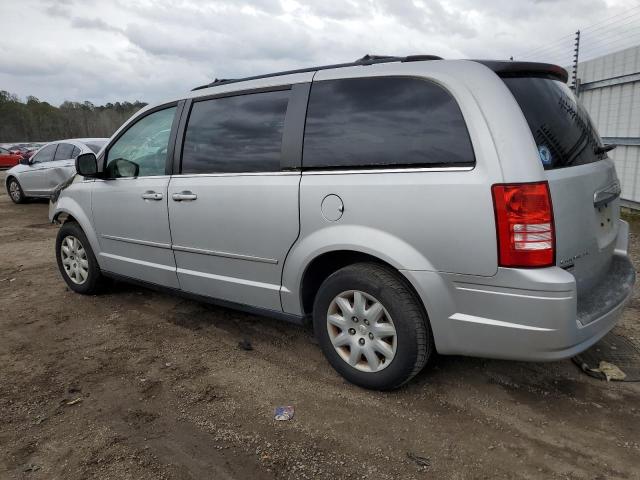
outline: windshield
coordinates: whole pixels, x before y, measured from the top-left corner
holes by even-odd
[[[522,77],[524,78],[504,78],[503,80],[514,96],[522,110],[538,147],[539,156],[544,168],[548,170],[592,163],[607,157],[600,139],[585,108],[576,100],[572,91],[563,82],[540,78]]]

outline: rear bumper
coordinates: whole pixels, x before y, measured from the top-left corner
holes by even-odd
[[[527,270],[519,269],[500,269],[494,277],[471,277],[462,275],[409,271],[403,272],[416,288],[423,300],[430,318],[437,350],[443,354],[454,354],[494,358],[534,361],[550,361],[571,357],[591,346],[613,328],[633,291],[635,280],[635,270],[627,254],[628,226],[622,221],[619,240],[607,275],[589,292],[577,296],[574,276],[559,267]]]

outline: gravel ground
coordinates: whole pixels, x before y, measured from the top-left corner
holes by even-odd
[[[85,297],[68,291],[55,266],[54,244],[57,227],[48,224],[45,201],[13,206],[3,189],[0,202],[0,478],[57,479],[261,479],[340,478],[411,479],[540,478],[585,479],[640,478],[640,383],[608,383],[583,375],[570,360],[544,364],[496,361],[461,357],[438,357],[406,387],[391,393],[365,391],[346,383],[328,366],[309,331],[272,320],[202,304],[124,284],[114,284],[102,295]],[[616,331],[640,343],[638,289]],[[276,405],[295,405],[295,420],[275,423],[272,412]],[[632,248],[636,265],[640,265],[640,221],[633,221]],[[238,342],[248,338],[254,350],[238,349]]]

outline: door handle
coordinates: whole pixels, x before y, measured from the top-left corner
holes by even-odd
[[[141,195],[142,199],[147,200],[154,200],[158,201],[163,199],[163,194],[152,191],[147,191]]]
[[[197,195],[193,193],[190,191],[183,191],[179,193],[174,193],[171,198],[175,201],[193,201],[197,199]]]

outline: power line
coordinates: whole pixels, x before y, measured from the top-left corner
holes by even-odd
[[[581,29],[582,33],[586,32],[590,35],[599,30],[615,28],[631,24],[640,14],[640,5],[639,5],[607,18]],[[567,37],[573,37],[575,34],[567,34],[566,36],[560,37],[554,41],[542,46],[537,47],[533,49],[522,52],[514,57],[529,57],[534,54],[538,55],[547,50],[552,50],[560,47],[556,44],[567,41]],[[635,10],[639,10],[630,15],[628,15]],[[618,18],[622,16],[625,18]]]
[[[554,45],[558,43],[569,41],[575,35],[572,33],[573,34],[568,34],[558,38],[557,40],[547,44],[543,46],[539,46],[535,48],[521,52],[518,56],[524,56],[542,49],[543,50]]]
[[[640,33],[640,26],[636,27],[630,28],[620,32],[605,36],[601,36],[595,37],[591,36],[587,38],[587,42],[590,47],[595,47],[600,45],[609,43],[614,42],[627,40],[636,36]]]
[[[550,52],[559,51],[563,51],[571,48],[573,41],[574,34],[572,37],[565,40],[565,44],[553,46],[549,46],[540,49],[534,50],[518,55],[519,58],[525,57],[529,57],[529,58],[546,54]]]
[[[520,59],[536,59],[558,57],[571,57],[573,53],[573,43],[565,48],[548,51],[537,53],[532,55],[528,55],[517,57],[513,57]]]
[[[636,32],[640,31],[640,25],[632,27],[618,31],[609,32],[605,35],[596,35],[598,36],[588,35],[590,36],[585,35],[588,41],[597,41],[608,40],[618,38],[624,38],[625,36],[634,34]]]
[[[640,9],[640,5],[638,5],[616,15],[607,18],[601,21],[581,29],[581,31],[587,31],[591,30],[592,32],[610,26],[611,24],[615,24],[615,22],[609,22],[616,18],[621,16],[625,16],[624,20],[628,19],[631,16],[635,16],[640,13],[640,11],[634,13],[630,15],[629,14],[631,11]],[[608,24],[606,25],[598,26],[605,22]]]
[[[573,48],[567,48],[559,51],[547,52],[530,56],[518,57],[516,58],[523,59],[533,59],[554,58],[558,58],[571,57],[573,54]]]
[[[637,30],[640,29],[640,24],[636,26],[635,25],[625,29],[611,30],[598,35],[587,35],[583,34],[583,43],[590,44],[597,40],[599,42],[602,40],[616,40],[619,38],[624,38],[626,34],[634,35]],[[547,53],[559,50],[564,50],[565,46],[550,44],[549,45],[532,50],[519,55],[517,57],[528,57],[546,55]],[[619,26],[629,25],[633,22],[627,22]],[[569,42],[567,38],[564,42]]]
[[[597,38],[598,39],[609,38],[618,35],[622,35],[628,32],[640,29],[640,22],[637,23],[633,22],[629,22],[627,23],[621,24],[612,29],[601,32],[596,34],[590,33],[586,33],[585,36],[591,39]]]
[[[632,35],[627,38],[622,38],[609,42],[600,45],[594,46],[581,52],[581,54],[588,55],[594,55],[599,56],[603,55],[628,48],[638,45],[637,41],[628,42],[630,38],[640,40],[640,32],[636,33],[637,34]]]

